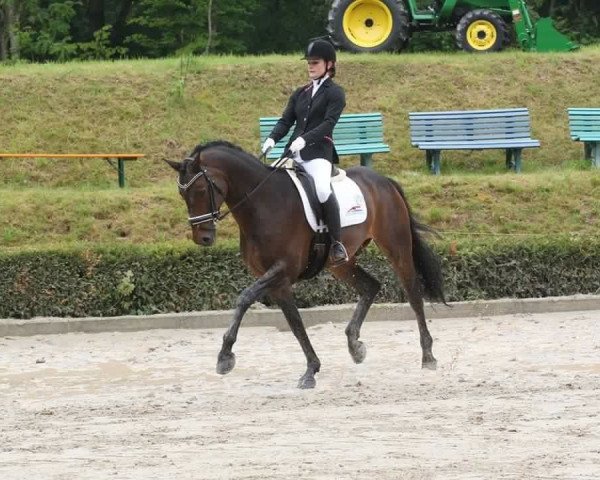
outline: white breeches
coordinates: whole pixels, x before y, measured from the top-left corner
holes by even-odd
[[[303,161],[298,154],[294,159],[296,162],[300,163],[307,172],[314,180],[317,195],[319,202],[324,203],[329,197],[331,193],[331,175],[332,165],[328,160],[321,158],[314,159],[309,161]]]

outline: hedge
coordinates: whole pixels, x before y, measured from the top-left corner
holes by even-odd
[[[253,281],[241,262],[237,247],[215,247],[206,249],[166,245],[151,247],[77,248],[27,252],[0,253],[0,318],[30,318],[36,316],[78,317],[85,316],[109,316],[221,309],[233,309],[238,293]],[[451,301],[479,299],[544,297],[600,292],[600,239],[558,238],[554,239],[488,242],[435,243],[435,249],[442,256],[447,299]],[[298,283],[295,290],[298,307],[354,302],[357,298],[355,292],[336,281],[326,271],[313,280]],[[383,283],[376,302],[404,302],[400,286],[387,261],[374,249],[368,248],[358,262]]]

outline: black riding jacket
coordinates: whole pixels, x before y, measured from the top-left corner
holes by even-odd
[[[286,135],[295,122],[294,131],[285,149],[286,151],[295,139],[300,136],[306,141],[306,147],[300,151],[301,158],[306,161],[318,158],[323,158],[335,163],[340,162],[332,138],[334,128],[345,106],[345,94],[343,88],[333,82],[331,78],[327,78],[318,89],[314,96],[312,96],[312,82],[308,85],[299,88],[292,94],[282,115],[270,134],[270,138],[277,142]]]

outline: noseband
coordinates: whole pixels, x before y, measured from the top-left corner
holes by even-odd
[[[204,177],[207,183],[211,207],[211,212],[206,214],[187,218],[191,226],[199,225],[207,222],[211,222],[214,224],[230,213],[229,211],[224,214],[220,214],[220,209],[216,207],[215,194],[215,190],[224,197],[223,193],[210,177],[205,169],[201,166],[201,170],[195,175],[185,184],[181,184],[178,178],[177,184],[181,192],[184,192],[192,186],[199,178]],[[191,157],[188,157],[184,160],[189,160],[194,161],[195,159]]]

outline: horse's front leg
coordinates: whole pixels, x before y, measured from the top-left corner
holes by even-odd
[[[316,354],[313,348],[304,326],[299,312],[294,302],[290,284],[279,288],[271,293],[272,299],[279,305],[293,333],[299,342],[307,360],[307,368],[305,373],[299,380],[298,387],[302,389],[314,388],[316,385],[315,375],[320,369],[321,363]]]
[[[228,329],[223,337],[222,347],[218,356],[216,371],[220,374],[225,374],[230,372],[235,366],[235,355],[231,350],[237,338],[237,334],[243,317],[250,306],[256,301],[264,296],[267,290],[275,283],[280,282],[284,271],[284,265],[278,262],[270,268],[267,272],[248,288],[244,289],[238,298],[236,303],[236,307],[232,321]]]

